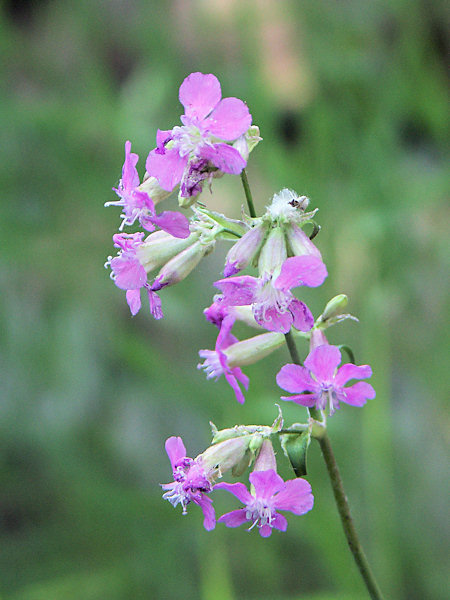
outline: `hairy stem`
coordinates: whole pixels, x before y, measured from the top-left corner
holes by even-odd
[[[241,173],[241,178],[246,198],[250,216],[253,218],[256,218],[256,212],[254,207],[253,200],[247,176],[245,169],[243,169]]]
[[[383,600],[382,594],[372,573],[357,534],[350,511],[342,480],[326,429],[323,428],[321,435],[316,437],[320,445],[330,480],[335,500],[348,545],[365,584],[369,594],[372,600]],[[298,352],[290,332],[285,335],[287,344],[292,360],[296,364],[301,365],[299,358]],[[320,420],[320,412],[313,408],[308,408],[309,416],[315,420]]]

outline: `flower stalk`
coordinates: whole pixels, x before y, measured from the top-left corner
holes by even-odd
[[[334,455],[329,437],[325,427],[324,426],[320,435],[312,436],[318,440],[326,466],[333,492],[336,504],[347,541],[350,550],[372,600],[383,600],[383,597],[369,565],[358,536],[351,514],[349,505],[336,459]],[[294,341],[290,332],[285,337],[292,361],[297,365],[301,365],[297,349]],[[320,419],[320,412],[313,408],[307,408],[310,417],[316,421]],[[290,430],[285,433],[292,433]]]

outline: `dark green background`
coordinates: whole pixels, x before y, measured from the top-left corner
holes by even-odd
[[[285,349],[247,370],[252,382],[245,406],[239,407],[225,381],[210,382],[196,369],[198,348],[213,348],[216,330],[205,322],[201,310],[210,303],[226,250],[224,243],[186,281],[161,293],[166,318],[156,323],[146,309],[131,320],[123,293],[112,284],[102,263],[112,251],[111,236],[119,224],[118,208],[103,208],[120,176],[124,141],[130,138],[142,161],[154,145],[156,128],[168,129],[179,122],[178,88],[185,75],[197,70],[218,75],[224,94],[246,100],[264,139],[251,156],[248,173],[259,211],[285,185],[310,196],[323,229],[317,239],[330,273],[325,285],[304,295],[316,316],[330,297],[342,291],[350,296],[350,309],[361,321],[342,325],[330,332],[330,341],[352,345],[359,363],[372,363],[377,397],[361,410],[346,406],[330,420],[330,431],[359,532],[386,598],[439,600],[445,597],[445,522],[447,417],[444,404],[448,366],[444,333],[445,232],[446,24],[445,2],[403,1],[154,1],[1,2],[1,233],[0,574],[1,600],[247,599],[358,599],[366,596],[343,537],[318,447],[310,453],[310,478],[316,498],[315,510],[303,517],[290,516],[288,531],[263,540],[256,533],[218,527],[212,534],[203,531],[200,511],[193,506],[186,518],[161,499],[160,483],[171,479],[163,441],[170,435],[181,435],[193,457],[209,444],[209,419],[221,428],[240,423],[272,423],[279,394],[273,375],[289,359]],[[244,198],[238,177],[214,181],[214,194],[201,197],[212,208],[237,216]],[[301,407],[283,405],[287,422],[305,418]],[[234,509],[233,499],[216,493],[219,512]],[[292,477],[279,451],[281,475]]]

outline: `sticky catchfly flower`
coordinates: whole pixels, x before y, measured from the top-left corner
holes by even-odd
[[[244,305],[252,305],[253,313],[256,322],[267,330],[285,333],[289,331],[292,325],[302,331],[309,331],[313,325],[314,319],[308,307],[302,302],[293,296],[290,289],[301,285],[312,287],[321,286],[327,274],[325,265],[318,257],[310,255],[290,257],[284,261],[279,275],[275,277],[269,273],[259,278],[248,276],[231,277],[217,281],[213,284],[223,292],[223,303],[233,306]]]
[[[203,466],[201,460],[197,459],[193,459],[186,456],[186,449],[181,438],[173,436],[167,439],[165,446],[168,455],[172,466],[174,482],[167,484],[160,484],[164,491],[163,498],[167,499],[174,507],[181,503],[183,515],[187,513],[187,505],[192,502],[198,505],[202,509],[204,516],[204,526],[208,531],[214,529],[215,525],[215,514],[211,498],[207,495],[212,489],[212,472],[208,473]]]
[[[151,314],[157,319],[163,318],[160,297],[152,290],[150,285],[147,281],[147,274],[146,270],[139,259],[137,254],[143,243],[144,232],[132,234],[115,234],[113,237],[114,246],[119,249],[118,257],[108,257],[105,267],[110,266],[111,270],[111,277],[116,285],[121,289],[126,290],[126,299],[133,316],[137,314],[141,307],[140,289],[144,287],[147,291]]]
[[[341,362],[341,352],[336,346],[326,344],[315,347],[304,361],[304,367],[293,364],[284,365],[277,376],[277,382],[279,386],[287,391],[296,395],[288,397],[282,397],[283,400],[292,401],[306,407],[314,407],[323,411],[328,405],[330,416],[339,408],[341,402],[356,406],[363,406],[367,400],[375,398],[375,391],[371,385],[365,382],[358,382],[348,387],[344,387],[351,379],[365,379],[371,377],[373,371],[369,365],[358,366],[348,363],[338,367]]]
[[[154,176],[163,189],[170,191],[181,183],[181,197],[189,197],[197,195],[201,190],[204,179],[209,178],[211,170],[218,170],[224,173],[239,174],[246,165],[246,161],[235,147],[230,144],[246,133],[250,126],[252,118],[245,103],[234,97],[222,98],[220,83],[214,75],[196,72],[188,76],[180,86],[179,99],[185,110],[185,114],[181,116],[182,125],[166,131],[158,130],[157,137],[157,147],[149,153],[146,163],[146,168],[150,176]]]
[[[156,225],[166,231],[175,237],[184,238],[188,237],[190,233],[188,220],[182,213],[171,211],[167,211],[157,214],[151,197],[145,192],[138,189],[140,182],[136,166],[139,158],[137,154],[131,152],[131,141],[125,142],[125,159],[122,170],[122,177],[117,188],[113,188],[120,199],[116,201],[107,202],[105,206],[113,205],[122,207],[123,212],[121,216],[123,220],[120,229],[121,231],[125,225],[133,225],[137,219],[142,227],[148,231],[154,231]]]
[[[306,480],[299,478],[285,482],[273,469],[263,471],[254,471],[249,476],[254,492],[250,493],[243,483],[228,484],[228,483],[215,484],[214,489],[223,489],[234,494],[246,507],[222,515],[218,520],[229,527],[237,527],[246,522],[252,523],[249,530],[257,526],[262,537],[270,537],[273,527],[285,532],[287,528],[287,519],[277,510],[290,511],[297,515],[302,515],[312,509],[314,501],[310,485]]]

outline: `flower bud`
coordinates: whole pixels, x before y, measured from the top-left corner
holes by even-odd
[[[286,235],[289,249],[294,256],[307,255],[312,255],[321,259],[321,253],[299,226],[294,223],[290,223],[286,229]]]
[[[321,321],[325,321],[336,315],[341,314],[341,311],[347,306],[348,302],[348,297],[344,294],[339,294],[331,299],[326,305],[324,310],[322,314],[319,318]]]
[[[152,288],[153,291],[157,291],[166,286],[172,285],[179,282],[188,276],[206,254],[212,251],[215,245],[215,241],[204,243],[198,240],[190,246],[172,258],[161,270],[156,278]]]
[[[147,273],[162,266],[183,250],[191,245],[199,237],[199,233],[193,233],[187,238],[177,238],[162,230],[159,230],[149,235],[139,247],[136,252],[137,257]]]
[[[224,473],[239,464],[247,453],[252,436],[251,434],[247,434],[222,441],[214,444],[208,448],[200,455],[195,460],[200,461],[206,472],[219,470],[219,477]]]
[[[271,469],[277,472],[277,467],[275,455],[273,448],[272,443],[269,439],[264,439],[261,446],[260,450],[255,462],[253,469],[255,471],[265,471]]]
[[[260,277],[264,277],[265,274],[272,275],[276,269],[281,268],[281,266],[287,257],[287,251],[284,233],[282,228],[278,227],[274,227],[271,231],[261,251],[258,263]]]
[[[318,346],[325,345],[329,343],[325,335],[321,329],[316,329],[316,328],[311,331],[310,340],[310,352]]]
[[[227,255],[224,271],[224,276],[228,277],[237,273],[248,266],[258,254],[262,246],[267,230],[267,224],[261,223],[248,231],[232,246]]]
[[[269,332],[241,341],[235,343],[231,345],[223,351],[227,358],[227,364],[230,368],[243,366],[255,363],[264,358],[283,345],[285,339],[283,333]]]

